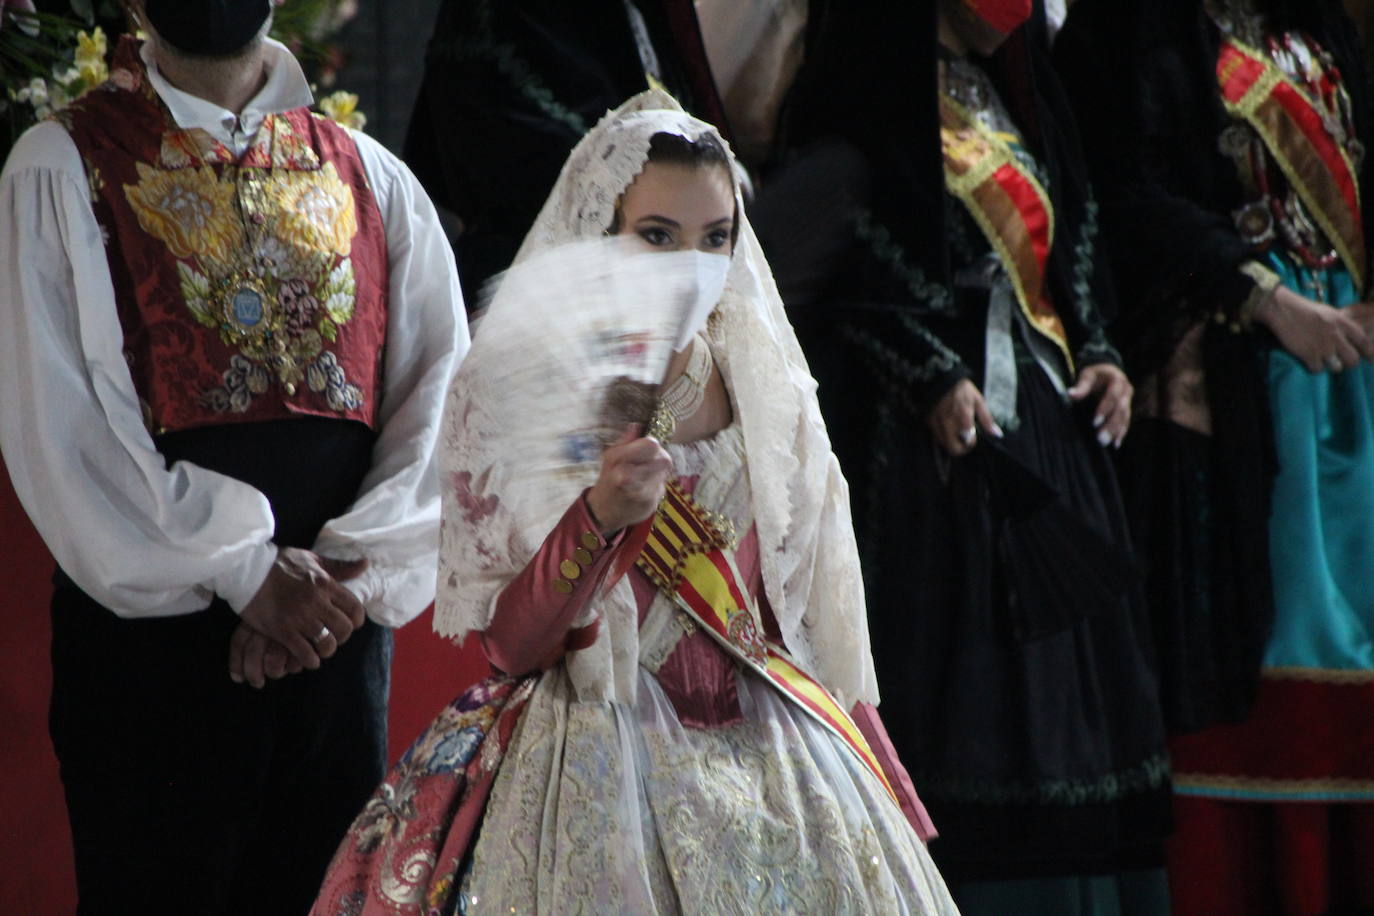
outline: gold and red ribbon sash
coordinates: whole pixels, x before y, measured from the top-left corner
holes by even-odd
[[[764,639],[728,547],[728,535],[721,530],[720,522],[698,506],[676,482],[670,482],[637,562],[638,567],[729,652],[838,737],[896,801],[896,795],[872,749],[849,715],[820,683],[810,676],[783,649]]]
[[[1359,183],[1356,169],[1346,150],[1332,137],[1313,101],[1268,56],[1229,37],[1221,46],[1216,71],[1223,103],[1229,115],[1243,119],[1255,130],[1354,278],[1356,288],[1363,289],[1366,265]]]
[[[989,129],[960,104],[942,93],[940,98],[941,134],[946,189],[965,206],[1006,269],[1022,312],[1033,328],[1054,342],[1063,352],[1071,369],[1073,361],[1063,322],[1045,295],[1045,271],[1054,236],[1054,210],[1048,193],[1035,176],[1020,162],[1007,141]]]

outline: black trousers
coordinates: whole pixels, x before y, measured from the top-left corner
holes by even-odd
[[[228,645],[238,617],[219,601],[203,612],[180,617],[122,620],[73,587],[58,587],[52,602],[54,682],[49,724],[61,769],[74,842],[80,914],[223,914],[303,916],[310,908],[325,869],[348,826],[384,774],[392,633],[369,622],[319,669],[269,683],[261,692],[228,678]]]

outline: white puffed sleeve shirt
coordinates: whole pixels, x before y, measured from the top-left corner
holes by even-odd
[[[91,207],[87,179],[76,145],[61,125],[46,121],[22,135],[0,174],[0,449],[18,497],[62,569],[89,595],[124,618],[168,616],[200,611],[218,594],[238,612],[254,596],[275,561],[273,513],[265,496],[247,484],[181,460],[168,468],[146,430],[128,366],[102,234]],[[365,134],[353,134],[384,223],[389,264],[389,294],[384,379],[372,466],[351,509],[324,526],[314,550],[335,558],[367,557],[371,566],[348,584],[377,623],[398,627],[421,613],[435,593],[439,515],[436,446],[443,401],[451,375],[470,343],[453,256],[429,198],[404,164]],[[314,102],[300,67],[285,46],[269,41],[269,75],[264,86],[239,116],[168,85],[143,49],[152,84],[181,128],[202,128],[240,154],[249,146],[265,117]]]

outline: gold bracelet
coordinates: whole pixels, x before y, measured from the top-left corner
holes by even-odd
[[[1231,324],[1231,331],[1236,332],[1249,329],[1253,323],[1255,314],[1263,303],[1269,299],[1281,284],[1281,279],[1275,271],[1257,261],[1250,260],[1243,263],[1238,268],[1241,273],[1253,282],[1254,286],[1237,312],[1234,320]]]
[[[672,438],[676,429],[676,418],[664,401],[660,399],[656,403],[645,433],[647,437],[653,438],[662,444],[668,443]]]

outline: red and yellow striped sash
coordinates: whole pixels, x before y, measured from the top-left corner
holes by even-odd
[[[895,801],[897,797],[870,746],[851,718],[821,684],[808,674],[781,648],[765,639],[731,555],[730,534],[722,529],[721,522],[699,507],[676,482],[670,482],[637,562],[638,567],[729,652],[842,740],[860,762],[870,770]]]
[[[1002,263],[1010,279],[1021,311],[1033,328],[1057,344],[1072,367],[1073,361],[1063,323],[1045,293],[1046,266],[1054,238],[1054,212],[1050,197],[1038,180],[1016,157],[1009,144],[947,95],[940,95],[941,133],[946,189],[964,205]]]
[[[1354,278],[1356,288],[1363,289],[1365,273],[1365,244],[1357,169],[1346,150],[1331,136],[1312,100],[1265,55],[1229,37],[1221,46],[1216,69],[1223,104],[1229,114],[1244,120],[1255,130]]]

